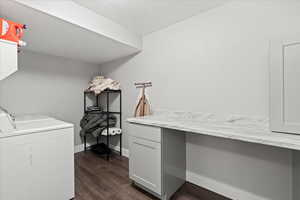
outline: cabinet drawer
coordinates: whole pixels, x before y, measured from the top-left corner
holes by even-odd
[[[131,123],[129,126],[130,130],[129,134],[132,136],[145,139],[148,140],[161,143],[161,128],[157,127],[150,126],[137,124]]]
[[[162,183],[161,185],[162,180],[161,179],[162,175],[161,160],[161,144],[159,143],[131,136],[130,137],[130,153],[129,166],[130,178],[143,186],[161,196],[161,190]]]

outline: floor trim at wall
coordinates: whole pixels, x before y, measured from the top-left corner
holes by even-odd
[[[207,189],[216,193],[232,199],[236,199],[241,200],[239,199],[246,200],[269,200],[267,199],[256,195],[239,189],[226,184],[200,175],[189,171],[186,172],[186,177],[187,181],[194,184]]]
[[[84,144],[79,144],[81,145],[76,145],[74,148],[74,153],[78,153],[84,151]],[[129,156],[129,150],[124,148],[122,148],[122,152],[123,156],[128,158]],[[110,148],[118,152],[120,151],[120,147],[118,146],[110,145]],[[87,142],[87,147],[89,147],[93,145],[94,144],[88,143]]]
[[[239,199],[248,200],[269,200],[267,199],[256,195],[239,189],[226,184],[200,175],[187,170],[186,175],[186,181],[194,184],[207,189],[214,192],[229,198],[236,199],[241,200]],[[76,145],[74,150],[75,152],[76,153],[84,151],[84,146],[85,145],[81,144],[80,145]],[[123,148],[123,156],[128,157],[128,159],[130,154],[129,149],[127,149]],[[120,151],[120,147],[111,145],[112,149],[119,152]],[[94,144],[89,143],[88,142],[87,147],[89,147]]]

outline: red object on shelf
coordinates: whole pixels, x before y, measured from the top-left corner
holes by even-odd
[[[0,18],[0,39],[15,42],[20,46],[25,46],[26,44],[25,42],[20,39],[22,38],[24,33],[24,29],[26,29],[26,25],[17,23],[12,21],[7,20],[2,18]]]

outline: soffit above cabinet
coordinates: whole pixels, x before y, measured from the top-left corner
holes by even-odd
[[[99,64],[139,52],[142,48],[142,38],[134,33],[129,31],[120,25],[81,6],[70,0],[46,0],[42,1],[38,0],[0,0],[0,16],[4,17],[11,20],[28,25],[28,30],[25,31],[24,38],[28,45],[23,48],[36,52],[69,58]]]

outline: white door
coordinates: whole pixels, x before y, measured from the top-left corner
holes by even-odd
[[[300,134],[300,35],[299,37],[274,41],[271,42],[270,69],[270,125],[272,131],[292,133]]]
[[[130,139],[130,173],[131,179],[140,184],[161,196],[161,168],[162,170],[161,161],[161,144],[159,143],[131,136]]]

